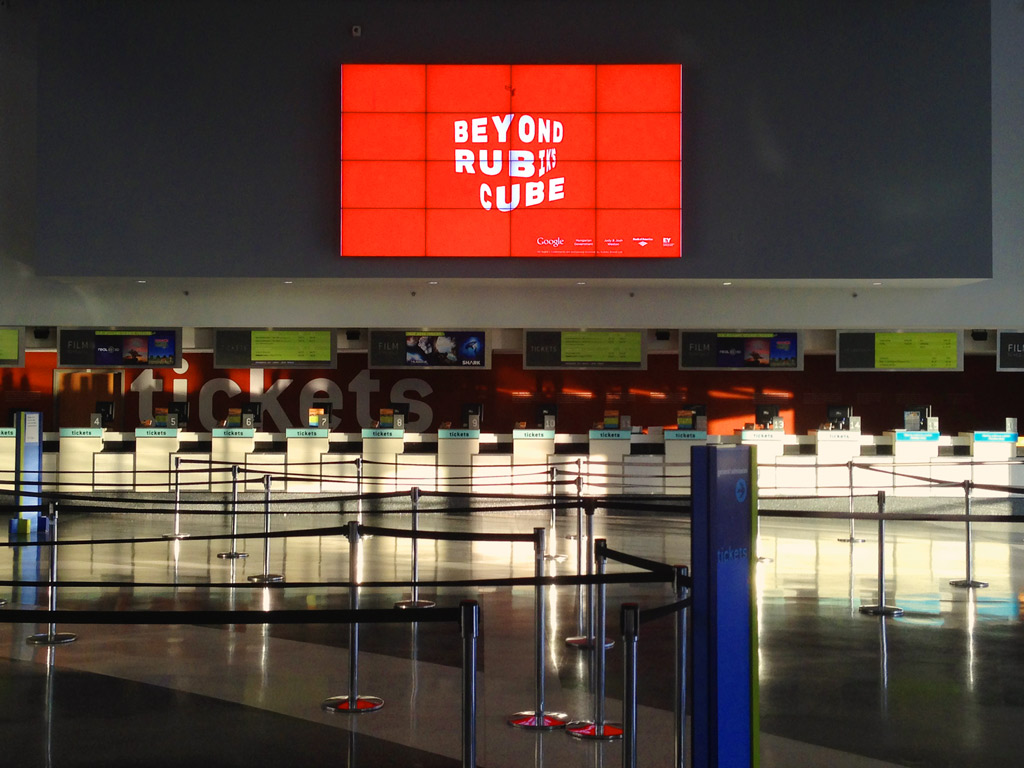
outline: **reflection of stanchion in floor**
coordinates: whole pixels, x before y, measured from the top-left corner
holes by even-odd
[[[606,648],[604,644],[597,642],[594,649],[594,719],[590,721],[575,721],[566,725],[566,732],[575,738],[591,740],[614,740],[623,737],[622,724],[605,722],[605,696]],[[606,586],[602,581],[598,586],[596,633],[603,638],[605,632],[606,616]],[[606,558],[605,554],[606,542],[603,538],[595,541],[595,552],[598,576],[603,577],[605,572]]]
[[[413,535],[411,539],[412,559],[412,590],[411,599],[399,601],[394,604],[396,608],[408,609],[413,608],[428,608],[436,606],[433,601],[419,599],[418,574],[418,507],[420,496],[420,491],[419,487],[413,487],[410,492],[411,501],[412,529]]]
[[[970,480],[964,480],[963,485],[965,496],[966,538],[966,577],[962,580],[954,580],[949,582],[951,586],[962,588],[984,588],[989,586],[987,582],[980,581],[973,579],[973,545],[972,524],[970,519],[971,511],[971,493],[972,485]]]
[[[549,527],[551,534],[548,538],[552,551],[556,548],[555,542],[556,538],[556,512],[557,490],[557,481],[558,471],[557,467],[550,467],[550,486],[551,490],[550,497],[551,502],[549,523]],[[553,551],[550,553],[545,553],[544,558],[551,561],[563,562],[568,559],[566,555],[562,554],[558,554]]]
[[[57,506],[54,502],[50,507],[49,533],[50,539],[50,553],[48,599],[48,607],[51,612],[57,611],[57,590],[58,556],[57,538],[58,534],[58,515]],[[74,641],[78,638],[74,633],[56,632],[55,622],[50,621],[46,633],[35,634],[27,638],[27,643],[35,645],[56,645],[69,643]]]
[[[685,606],[676,612],[675,630],[676,652],[674,675],[674,735],[675,739],[673,768],[684,768],[686,761],[686,729],[685,724],[687,699],[686,693],[687,648],[688,644],[687,625],[690,606]],[[675,566],[674,583],[677,601],[685,601],[690,595],[690,585],[689,572],[687,566]]]
[[[838,541],[846,543],[863,543],[865,539],[857,537],[855,533],[855,522],[853,517],[854,511],[854,480],[853,476],[854,468],[854,464],[851,459],[847,464],[849,476],[849,512],[850,516],[849,525],[849,535],[845,538],[839,538]]]
[[[538,581],[535,587],[535,657],[536,667],[535,671],[536,705],[534,710],[515,713],[508,718],[508,723],[515,727],[533,730],[549,730],[564,727],[568,719],[568,714],[560,712],[546,712],[545,707],[545,647],[546,615],[544,593],[544,588],[540,581],[544,576],[546,533],[545,528],[534,528],[535,562],[535,576]]]
[[[381,708],[384,703],[381,698],[372,696],[362,696],[358,694],[358,670],[359,624],[353,620],[349,626],[349,695],[331,697],[321,702],[322,709],[329,712],[344,713],[361,713],[375,711]],[[359,554],[359,525],[355,520],[348,523],[348,538],[350,546],[349,574],[350,586],[350,608],[354,611],[358,610],[359,604],[358,582],[359,578],[358,562]]]
[[[460,624],[463,641],[462,662],[462,765],[471,768],[476,768],[476,748],[477,674],[478,660],[477,651],[480,617],[479,604],[474,600],[462,600],[460,604]]]
[[[264,529],[265,536],[264,541],[264,568],[262,574],[249,576],[248,581],[254,583],[278,583],[284,581],[284,576],[280,574],[269,574],[270,546],[270,494],[272,475],[266,474],[263,479],[265,500],[264,501],[264,516],[265,520]]]
[[[595,633],[595,590],[593,584],[587,583],[585,589],[586,621],[581,623],[586,623],[586,634],[570,637],[565,639],[566,644],[579,650],[588,650],[594,647]],[[594,526],[593,519],[596,507],[596,500],[588,497],[583,504],[586,520],[586,576],[592,576],[594,572]],[[605,638],[605,647],[610,648],[615,644],[612,640]],[[581,612],[584,607],[581,603]]]
[[[236,544],[238,512],[237,508],[238,496],[238,465],[232,465],[232,518],[231,541],[231,549],[227,552],[218,553],[217,557],[224,559],[234,559],[248,557],[247,553],[237,551]]]
[[[637,650],[639,630],[639,606],[634,603],[625,603],[621,605],[620,622],[623,641],[623,745],[622,768],[637,768],[637,719],[638,715],[637,696]]]
[[[878,491],[878,511],[879,515],[878,526],[878,604],[870,606],[860,606],[859,611],[864,614],[879,616],[901,616],[904,612],[902,608],[885,604],[886,591],[885,578],[885,559],[884,555],[885,543],[884,538],[885,522],[884,518],[885,512],[885,491]]]
[[[175,539],[187,538],[189,534],[184,534],[180,532],[180,469],[181,457],[176,456],[174,460],[174,476],[175,494],[173,524],[173,531],[169,534],[164,534],[164,538]]]

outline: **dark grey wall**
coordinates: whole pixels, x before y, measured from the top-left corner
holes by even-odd
[[[42,0],[38,9],[38,223],[35,265],[40,274],[183,276],[566,276],[634,278],[971,278],[992,276],[989,3],[881,0],[602,2],[463,2],[428,0],[354,2],[218,0]],[[634,261],[342,260],[338,257],[338,66],[344,62],[683,62],[685,69],[685,170],[684,257],[671,263]]]

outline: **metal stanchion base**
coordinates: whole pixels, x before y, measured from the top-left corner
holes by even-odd
[[[544,557],[545,561],[565,562],[568,558],[568,556],[563,554],[557,554],[553,555],[549,554],[545,554]]]
[[[840,538],[836,540],[843,543],[864,543],[866,540],[862,538],[857,538],[847,537],[845,538]]]
[[[277,583],[284,582],[284,576],[279,574],[260,574],[258,575],[254,575],[247,577],[247,581],[253,583]]]
[[[583,636],[567,637],[565,640],[566,645],[581,650],[588,650],[593,649],[596,645],[593,638]],[[605,649],[614,647],[614,640],[605,638]]]
[[[572,737],[585,740],[603,740],[608,741],[621,739],[623,735],[622,725],[618,723],[606,723],[599,725],[591,721],[577,721],[567,724],[565,731]]]
[[[248,557],[248,553],[242,552],[232,552],[217,553],[217,557],[223,559],[235,559]]]
[[[951,586],[962,588],[987,588],[990,583],[974,580],[954,580],[949,582]]]
[[[378,710],[384,705],[384,701],[378,697],[361,695],[356,697],[355,707],[351,706],[349,696],[340,696],[328,698],[322,702],[321,707],[324,711],[339,713],[359,714]]]
[[[542,712],[539,718],[536,711],[525,711],[511,715],[507,721],[510,726],[526,730],[553,730],[565,727],[569,720],[568,713],[552,712]]]
[[[902,616],[905,610],[899,607],[884,605],[877,605],[875,606],[861,606],[858,611],[863,614],[875,616]]]
[[[404,609],[414,609],[431,608],[436,606],[436,603],[432,601],[419,599],[413,600],[407,600],[397,601],[394,605],[395,608]]]
[[[70,643],[77,640],[77,635],[73,633],[60,632],[58,633],[42,633],[33,635],[25,639],[27,643],[33,645],[57,645]]]

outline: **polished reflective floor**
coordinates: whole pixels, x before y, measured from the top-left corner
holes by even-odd
[[[56,627],[77,634],[75,642],[57,646],[30,645],[25,639],[46,626],[0,623],[0,764],[34,766],[286,766],[454,766],[460,764],[460,634],[457,624],[370,624],[360,632],[359,693],[383,698],[383,709],[358,715],[324,712],[321,700],[349,692],[347,625],[83,625]],[[949,586],[965,572],[964,525],[944,522],[889,524],[885,549],[887,602],[905,609],[901,618],[873,618],[858,610],[877,603],[878,540],[872,525],[859,523],[863,544],[839,542],[849,531],[845,521],[762,518],[757,571],[762,766],[1005,766],[1018,764],[1024,708],[1024,527],[1008,523],[977,524],[974,531],[974,576],[991,584],[975,591]],[[246,578],[264,572],[263,540],[238,538],[234,547],[248,558],[218,558],[233,545],[227,539],[80,544],[59,547],[59,580],[90,583],[57,590],[58,607],[87,610],[348,608],[348,590],[324,584],[348,581],[349,545],[341,535],[272,539],[268,572],[285,575],[284,587],[253,587]],[[472,597],[482,604],[477,764],[488,767],[620,765],[621,743],[579,742],[556,730],[539,734],[508,727],[509,714],[534,708],[534,589],[527,586],[425,586],[419,595],[447,608]],[[563,639],[581,633],[577,586],[546,588],[546,709],[585,719],[593,715],[588,655],[566,645]],[[640,632],[639,766],[672,764],[672,618],[645,623]],[[501,579],[532,576],[535,557],[530,543],[420,541],[418,570],[421,581]],[[665,563],[689,562],[689,520],[682,514],[598,510],[594,532],[615,549]],[[68,512],[59,518],[60,541],[130,540],[158,536],[171,530],[167,516],[144,513]],[[418,523],[422,530],[525,534],[551,523],[546,511],[491,511],[454,514],[424,513]],[[360,542],[359,577],[363,581],[408,581],[412,569],[410,540],[378,535]],[[618,607],[624,600],[655,608],[674,599],[667,584],[621,584],[608,587],[608,636],[618,632]],[[547,574],[577,573],[576,514],[558,514],[550,538]],[[5,580],[46,580],[50,555],[28,548],[0,550]],[[351,515],[293,513],[273,519],[274,531],[303,531],[344,524]],[[621,642],[608,652],[607,719],[621,719]],[[195,536],[230,533],[232,520],[226,515],[185,514],[180,529]],[[408,587],[364,587],[360,605],[384,608],[410,595]],[[11,608],[48,604],[45,587],[0,587]],[[361,515],[366,524],[408,529],[409,513],[380,511]],[[263,516],[248,513],[237,520],[240,534],[263,531]],[[636,571],[610,563],[609,572]]]

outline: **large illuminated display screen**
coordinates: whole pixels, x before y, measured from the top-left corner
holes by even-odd
[[[370,332],[369,356],[371,368],[490,368],[485,332],[477,330],[465,331],[398,331],[376,330]]]
[[[337,345],[335,332],[327,329],[220,329],[215,332],[214,361],[217,368],[266,368],[286,366],[297,368],[335,368],[337,364],[336,353]]]
[[[780,369],[803,370],[803,355],[798,332],[754,332],[748,331],[722,332],[684,331],[680,335],[680,368],[694,370],[704,369],[715,370]]]
[[[679,258],[682,246],[682,71],[679,65],[386,65],[346,64],[341,67],[341,251],[342,257],[608,257]]]
[[[596,369],[604,368],[617,369],[646,369],[646,358],[642,332],[638,331],[561,331],[531,330],[525,332],[524,351],[524,369],[558,369],[573,368]]]
[[[960,331],[932,331],[920,332],[898,331],[877,332],[841,331],[837,333],[837,370],[939,371],[963,371],[963,351]]]
[[[69,367],[171,368],[181,366],[181,329],[146,330],[140,329],[58,329],[58,347],[59,365]]]
[[[24,364],[24,360],[21,330],[18,328],[0,328],[0,367],[20,367]]]

